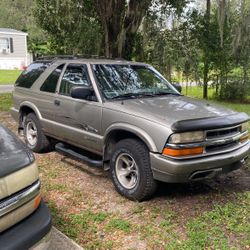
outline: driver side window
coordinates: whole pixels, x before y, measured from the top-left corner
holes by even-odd
[[[62,78],[59,93],[62,95],[70,96],[72,86],[91,86],[90,81],[89,79],[86,65],[80,64],[69,64],[66,69]]]

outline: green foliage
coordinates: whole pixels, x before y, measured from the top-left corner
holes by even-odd
[[[199,41],[199,45],[209,63],[209,80],[211,80],[216,87],[216,92],[217,98],[225,100],[238,100],[243,101],[249,93],[250,82],[249,79],[248,67],[250,59],[249,55],[250,33],[246,34],[244,38],[245,43],[239,43],[243,45],[240,47],[241,53],[235,53],[234,50],[235,30],[240,29],[243,16],[241,12],[245,7],[243,1],[241,4],[241,8],[237,8],[237,4],[236,1],[231,1],[228,5],[219,4],[221,5],[213,4],[212,8],[210,25],[208,31],[202,15],[198,14],[198,22],[195,26],[197,31],[196,36]],[[238,74],[234,74],[233,70],[240,67],[242,72],[240,78]],[[248,59],[246,56],[248,53]]]
[[[38,0],[35,2],[37,3],[34,14],[36,19],[41,27],[49,33],[50,37],[50,47],[55,53],[62,54],[95,54],[99,49],[102,39],[100,26],[96,18],[94,18],[95,14],[93,6],[93,1],[88,0],[86,1],[75,1],[71,0],[59,1],[54,0],[50,1]]]
[[[79,0],[75,1],[71,0],[66,0],[60,1],[54,0],[50,1],[40,0],[36,0],[36,6],[34,14],[39,25],[48,32],[52,41],[52,47],[57,53],[70,54],[104,54],[108,57],[122,57],[130,59],[136,40],[137,33],[144,16],[149,12],[154,12],[155,5],[161,13],[169,13],[174,10],[180,14],[188,1],[187,0],[175,1],[170,0],[166,1],[158,0],[128,1],[104,0]]]
[[[244,80],[244,78],[234,77],[230,77],[221,87],[220,95],[220,99],[225,100],[240,100],[244,101],[250,92],[250,79],[248,80]]]
[[[215,94],[218,99],[227,100],[235,100],[244,101],[250,93],[250,83],[249,79],[250,61],[250,40],[249,29],[246,25],[246,21],[250,16],[250,0],[242,1],[242,9],[237,7],[237,1],[230,1],[230,4],[218,6],[215,1],[211,1],[211,7],[209,23],[207,23],[205,8],[190,8],[178,15],[178,12],[174,12],[169,15],[166,13],[156,13],[152,10],[147,14],[139,34],[137,34],[133,57],[137,60],[142,61],[146,61],[152,64],[166,76],[172,82],[192,82],[202,83],[206,82],[213,85],[216,89]],[[168,21],[168,25],[166,28],[166,17]],[[198,5],[198,1],[195,1],[195,5]],[[238,34],[236,39],[235,30]],[[238,69],[237,73],[233,70]],[[237,40],[241,38],[242,42]],[[220,11],[220,19],[218,13]]]

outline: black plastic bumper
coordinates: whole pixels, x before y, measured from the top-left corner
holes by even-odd
[[[0,250],[25,250],[30,248],[33,246],[49,233],[51,229],[51,217],[48,209],[45,204],[43,200],[42,200],[40,205],[38,209],[32,214],[28,217],[14,226],[0,234]]]

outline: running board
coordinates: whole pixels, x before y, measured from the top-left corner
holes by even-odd
[[[103,167],[103,161],[101,160],[94,160],[75,151],[69,146],[62,143],[57,143],[55,146],[55,150],[60,153],[66,156],[68,156],[76,159],[91,166],[92,167]]]

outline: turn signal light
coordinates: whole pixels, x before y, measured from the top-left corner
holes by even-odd
[[[249,134],[247,134],[245,135],[240,138],[240,142],[243,142],[249,139]]]
[[[163,153],[163,155],[175,157],[185,156],[201,154],[203,153],[203,147],[195,147],[193,148],[178,149],[168,148],[164,148]]]
[[[36,198],[34,204],[34,208],[37,209],[40,204],[41,200],[41,194],[39,194]]]

